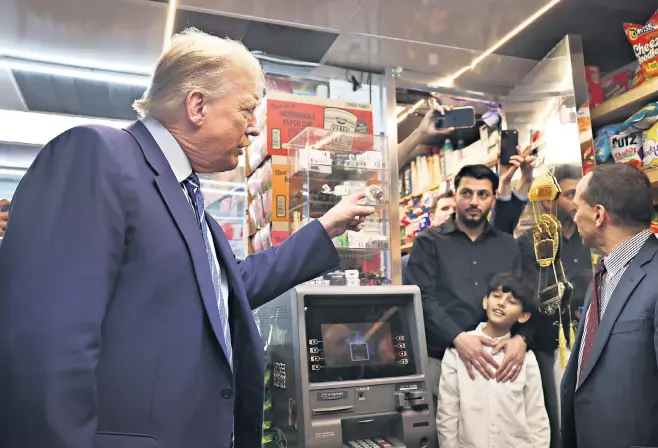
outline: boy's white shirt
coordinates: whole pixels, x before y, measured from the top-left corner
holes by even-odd
[[[548,416],[545,408],[539,367],[534,353],[528,351],[519,377],[513,382],[500,383],[495,380],[486,380],[476,370],[476,380],[471,380],[464,364],[455,349],[448,349],[443,357],[437,409],[437,428],[440,446],[442,448],[548,448],[550,444],[550,432]],[[482,322],[478,328],[470,333],[490,339],[482,330],[487,324]],[[499,365],[505,356],[503,351],[494,356]],[[511,337],[507,335],[494,341]],[[484,347],[491,353],[492,347]]]

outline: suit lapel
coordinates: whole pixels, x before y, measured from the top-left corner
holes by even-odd
[[[658,244],[655,238],[650,238],[642,247],[639,253],[630,263],[619,282],[611,297],[599,326],[589,357],[589,359],[584,371],[580,384],[583,384],[591,373],[601,355],[610,336],[613,328],[631,295],[646,274],[642,266],[651,260],[655,254]]]
[[[186,243],[192,262],[201,297],[215,335],[225,354],[226,352],[215,292],[209,265],[204,241],[193,211],[190,206],[166,159],[151,135],[139,120],[126,129],[138,142],[147,161],[155,173],[154,183]]]

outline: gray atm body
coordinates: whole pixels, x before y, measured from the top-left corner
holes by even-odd
[[[255,316],[266,350],[266,362],[272,376],[267,393],[271,408],[266,415],[278,437],[289,447],[354,448],[394,447],[433,448],[438,447],[431,393],[425,381],[427,357],[420,293],[416,286],[331,287],[322,286],[298,286],[255,311]]]

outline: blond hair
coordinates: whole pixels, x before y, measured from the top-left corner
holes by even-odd
[[[225,38],[221,38],[207,34],[195,28],[189,28],[172,37],[170,45],[159,57],[150,85],[141,98],[132,104],[141,119],[158,111],[170,110],[183,104],[189,92],[195,89],[210,97],[220,97],[231,88],[232,80],[227,77],[228,72],[235,69],[241,69],[252,75],[256,83],[265,85],[265,76],[258,61],[241,42]]]

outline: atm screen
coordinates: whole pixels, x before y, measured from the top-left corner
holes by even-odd
[[[415,365],[411,343],[409,323],[404,312],[405,301],[395,297],[391,300],[370,300],[371,303],[364,302],[362,298],[344,298],[329,300],[311,300],[307,298],[305,317],[306,321],[309,376],[311,382],[339,381],[404,376],[415,374]]]

